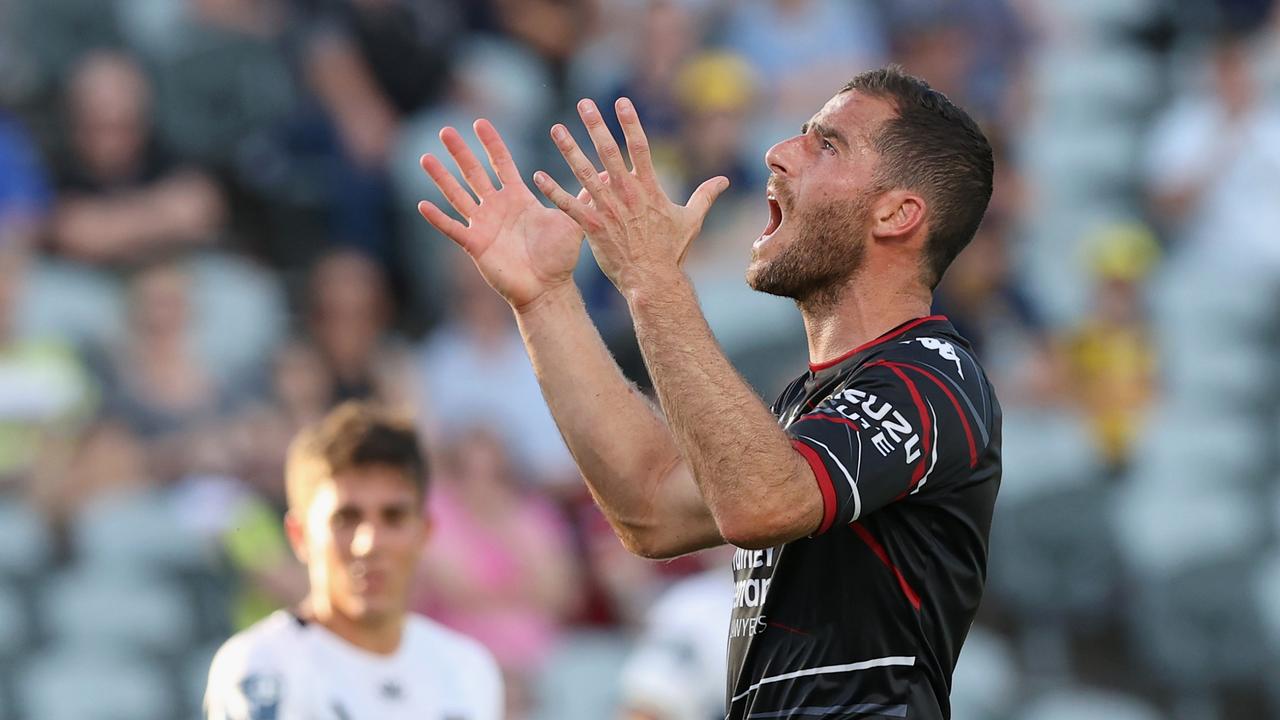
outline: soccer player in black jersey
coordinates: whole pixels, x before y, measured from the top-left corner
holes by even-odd
[[[684,206],[669,200],[658,184],[635,108],[624,98],[616,106],[632,170],[593,102],[584,99],[577,107],[605,171],[599,171],[560,124],[551,136],[584,188],[575,198],[541,171],[533,182],[556,207],[545,208],[528,189],[492,124],[480,119],[474,127],[501,184],[496,187],[454,128],[440,133],[470,192],[432,155],[421,162],[463,222],[425,201],[418,206],[427,221],[468,251],[482,275],[512,306],[547,402],[595,498],[628,549],[647,557],[669,557],[724,543],[737,546],[726,717],[736,720],[775,718],[948,718],[951,674],[982,594],[989,528],[1000,477],[1000,412],[992,389],[969,347],[944,318],[929,315],[933,287],[976,230],[991,194],[993,163],[989,144],[972,120],[943,96],[895,67],[859,74],[807,122],[800,133],[767,151],[769,223],[753,245],[746,279],[754,289],[795,299],[807,330],[810,365],[769,409],[757,398],[717,347],[680,263],[727,178],[703,182]],[[654,408],[621,374],[589,319],[571,276],[584,231],[598,264],[625,296],[661,408]]]

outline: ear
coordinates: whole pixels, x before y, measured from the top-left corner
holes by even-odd
[[[305,527],[304,522],[294,511],[290,510],[285,514],[284,523],[286,535],[296,558],[304,565],[308,564],[308,552],[305,537]]]
[[[883,194],[873,207],[872,226],[872,234],[874,238],[888,240],[905,240],[924,227],[927,207],[923,198],[918,194],[904,190],[893,190]]]

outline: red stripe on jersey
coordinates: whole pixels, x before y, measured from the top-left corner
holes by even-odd
[[[859,522],[854,522],[849,526],[870,548],[886,567],[890,569],[894,574],[899,586],[915,610],[919,612],[921,605],[921,600],[919,596],[911,586],[896,565],[891,561],[883,547],[867,529]]]
[[[932,426],[926,406],[914,382],[894,364],[886,361],[877,361],[868,364],[868,367],[879,365],[887,367],[905,383],[921,418],[921,459],[913,473],[904,495],[914,489],[924,475],[928,463],[931,457],[931,432]]]
[[[800,440],[794,438],[791,443],[812,468],[823,499],[823,518],[820,526],[816,534],[824,534],[834,522],[837,506],[836,496],[830,476],[825,465],[815,450]]]
[[[810,362],[809,367],[812,373],[832,367],[865,350],[895,338],[912,329],[926,322],[937,320],[946,321],[947,317],[940,315],[932,315],[915,319],[874,339],[840,355],[834,359],[815,364]]]
[[[940,388],[952,403],[961,421],[968,445],[970,457],[970,468],[976,467],[978,460],[978,456],[973,434],[966,414],[955,396],[951,391],[936,375],[921,367],[906,363],[893,363],[892,366],[912,369],[924,375]]]
[[[861,431],[862,427],[853,421],[846,418],[828,415],[820,413],[809,413],[798,418],[796,422],[807,420],[819,420],[846,425],[853,428],[856,431]]]

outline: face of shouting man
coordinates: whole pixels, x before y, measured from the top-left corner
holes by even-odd
[[[872,200],[879,191],[875,180],[879,157],[871,140],[881,124],[895,114],[891,102],[852,91],[837,94],[802,129],[801,134],[772,146],[765,158],[771,172],[767,193],[770,215],[768,224],[753,245],[751,261],[746,274],[748,284],[755,290],[794,299],[803,307],[827,305],[862,265],[871,224]]]

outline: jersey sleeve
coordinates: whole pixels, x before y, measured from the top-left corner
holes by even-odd
[[[286,680],[282,667],[246,637],[237,635],[219,649],[212,662],[204,702],[204,720],[290,720],[285,708]]]
[[[879,360],[861,370],[851,384],[829,396],[787,428],[795,447],[813,469],[823,498],[824,513],[818,534],[837,524],[847,524],[909,495],[934,490],[975,467],[981,450],[986,445],[984,426],[980,425],[981,412],[970,399],[980,388],[980,377],[962,378],[963,369],[944,370],[922,362]],[[971,376],[978,376],[977,366],[971,366]]]

